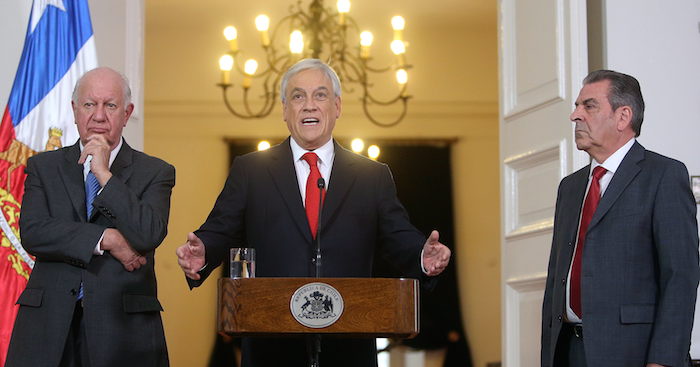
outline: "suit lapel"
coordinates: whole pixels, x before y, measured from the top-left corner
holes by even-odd
[[[266,153],[270,154],[270,163],[268,170],[272,178],[277,189],[282,196],[285,204],[297,226],[309,243],[312,240],[309,225],[298,187],[298,183],[289,141],[289,137],[282,143],[272,148]]]
[[[578,230],[582,207],[588,183],[588,175],[590,171],[590,165],[576,172],[572,178],[572,186],[570,190],[562,193],[565,197],[569,197],[569,204],[563,206],[564,210],[564,213],[570,213],[569,219],[563,222],[567,227],[565,228],[567,241],[575,242]],[[573,252],[573,245],[572,247],[572,254]]]
[[[64,156],[65,160],[59,168],[64,185],[65,185],[74,209],[82,220],[87,220],[85,183],[83,175],[83,166],[77,163],[80,156],[80,151],[79,142],[67,148]],[[118,178],[123,182],[127,182],[133,171],[132,167],[133,151],[131,147],[124,141],[122,146],[110,169],[113,175]],[[94,210],[93,217],[100,211]]]
[[[332,219],[342,203],[344,198],[354,183],[356,176],[356,166],[353,161],[354,153],[350,152],[334,141],[335,156],[331,173],[332,185],[329,183],[327,192],[322,211],[322,231]]]
[[[644,159],[644,148],[636,141],[619,166],[602,197],[589,225],[589,230],[595,226],[605,215],[634,178],[641,170],[638,163]]]
[[[126,183],[130,177],[133,171],[133,165],[132,167],[133,157],[133,150],[124,140],[121,148],[110,168],[111,173],[123,182]]]
[[[80,156],[80,150],[79,143],[77,143],[65,149],[64,160],[59,167],[60,176],[66,188],[74,209],[82,220],[86,220],[86,211],[85,188],[83,174],[83,166],[77,163]]]

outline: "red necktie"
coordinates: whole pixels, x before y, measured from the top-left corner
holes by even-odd
[[[587,229],[600,200],[600,186],[599,181],[607,170],[601,166],[596,166],[593,171],[591,183],[585,199],[580,223],[576,248],[572,265],[570,281],[570,304],[571,308],[580,319],[582,317],[581,300],[581,275],[582,255]]]
[[[317,165],[318,157],[314,152],[307,152],[302,157],[309,165],[310,169],[310,173],[307,179],[306,185],[305,208],[311,232],[314,239],[316,237],[318,222],[320,199],[321,191],[318,185],[318,180],[322,177]]]

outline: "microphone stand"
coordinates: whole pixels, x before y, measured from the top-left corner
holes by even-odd
[[[320,191],[319,200],[319,211],[318,216],[317,231],[315,240],[316,244],[316,256],[315,260],[316,278],[321,278],[321,266],[322,264],[320,232],[321,232],[321,219],[323,203],[325,187],[325,181],[322,177],[317,180],[317,185]]]
[[[322,263],[320,234],[321,232],[321,218],[325,187],[325,181],[322,177],[317,180],[317,185],[320,191],[319,200],[319,208],[317,228],[315,242],[316,246],[315,251],[315,274],[316,278],[321,278],[321,267]],[[309,349],[310,358],[309,367],[320,367],[321,338],[321,334],[313,334],[313,341],[308,345]]]

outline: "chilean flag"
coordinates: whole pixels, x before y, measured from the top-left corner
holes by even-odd
[[[0,215],[1,240],[0,247],[0,366],[4,365],[12,329],[18,308],[14,303],[25,287],[35,260],[21,247],[18,223],[24,187],[26,162],[29,157],[41,151],[56,149],[74,143],[78,138],[70,102],[74,84],[83,73],[97,66],[97,60],[93,33],[87,0],[34,0],[29,18],[23,51],[0,126],[0,207],[4,215]]]

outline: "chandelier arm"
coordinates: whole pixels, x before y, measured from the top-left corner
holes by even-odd
[[[218,84],[222,89],[223,93],[223,97],[225,105],[228,111],[235,116],[242,119],[251,119],[258,118],[261,116],[257,116],[250,114],[246,115],[241,113],[237,111],[236,110],[230,102],[228,96],[227,90],[231,85]]]
[[[382,122],[374,118],[370,112],[368,106],[368,101],[364,98],[362,99],[363,103],[362,103],[365,114],[370,121],[376,125],[382,127],[388,128],[396,125],[401,122],[406,115],[407,111],[407,102],[410,97],[400,97],[403,101],[401,114],[395,120],[388,122]]]
[[[253,112],[250,106],[248,98],[249,92],[249,88],[244,88],[243,93],[243,105],[250,118],[261,118],[267,116],[267,115],[263,113],[266,109],[267,105],[271,103],[270,101],[270,97],[269,93],[264,93],[264,100],[263,105],[258,112]]]
[[[373,96],[366,87],[364,93],[363,99],[366,99],[373,104],[385,106],[393,105],[400,100],[410,98],[410,96],[403,95],[405,89],[405,85],[397,96],[391,99],[387,100],[381,100]]]
[[[391,65],[381,68],[373,67],[369,65],[369,60],[363,60],[361,59],[363,66],[364,64],[364,69],[370,72],[378,74],[387,72],[397,67],[393,66],[395,65]],[[353,55],[353,57],[358,57]]]
[[[351,54],[350,56],[349,53],[346,53],[349,58],[347,61],[342,64],[342,69],[344,73],[347,77],[350,82],[356,83],[367,84],[366,81],[367,77],[366,73],[362,72],[359,67],[356,58],[354,61]],[[351,72],[347,70],[350,68]]]

